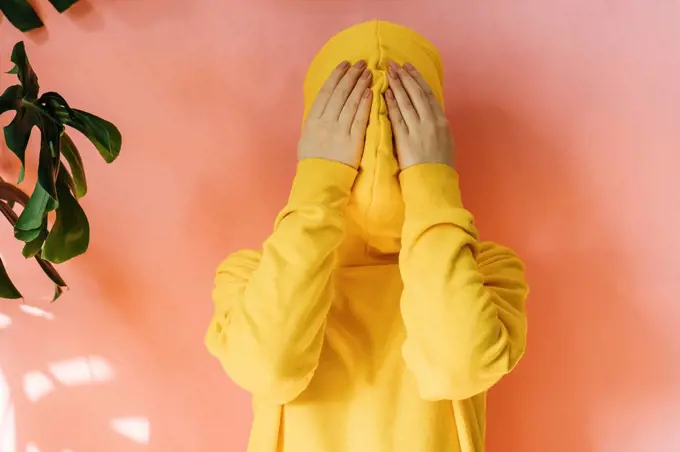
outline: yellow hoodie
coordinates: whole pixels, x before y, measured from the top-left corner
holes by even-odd
[[[314,59],[305,82],[305,104],[308,109],[325,79],[340,61],[365,59],[373,72],[374,99],[360,171],[336,162],[311,159],[300,162],[288,203],[276,220],[274,231],[260,251],[242,251],[229,256],[218,268],[213,296],[216,309],[205,340],[208,348],[235,382],[253,395],[254,419],[248,452],[479,452],[484,450],[485,392],[513,368],[525,351],[526,331],[525,300],[527,293],[522,263],[511,250],[492,243],[479,241],[471,213],[462,206],[457,173],[448,166],[424,163],[400,172],[394,156],[390,125],[382,93],[388,88],[385,73],[387,61],[413,62],[442,101],[442,68],[438,52],[427,40],[407,28],[375,20],[354,26],[333,37]]]

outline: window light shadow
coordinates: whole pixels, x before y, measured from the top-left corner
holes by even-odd
[[[150,435],[150,426],[148,418],[142,417],[122,417],[111,419],[110,424],[112,429],[121,435],[139,444],[146,445],[149,443]]]
[[[8,316],[4,314],[0,313],[0,330],[3,329],[8,328],[11,324],[12,323],[12,319]]]
[[[114,378],[114,374],[113,369],[107,360],[98,355],[90,355],[52,363],[48,367],[53,376],[63,385],[70,386],[109,381]]]
[[[52,380],[44,373],[37,371],[32,371],[25,374],[23,378],[23,384],[24,392],[28,400],[35,402],[37,401],[54,390],[55,386]]]
[[[16,437],[15,418],[14,405],[11,398],[10,389],[1,369],[0,372],[0,452],[16,452]]]
[[[34,316],[44,318],[48,320],[54,320],[54,314],[51,313],[40,308],[24,304],[20,304],[19,309],[25,313]]]

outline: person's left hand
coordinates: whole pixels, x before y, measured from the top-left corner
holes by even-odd
[[[421,74],[410,64],[405,64],[403,68],[390,61],[388,68],[388,80],[390,87],[385,94],[385,98],[395,140],[396,149],[399,165],[402,170],[418,164],[427,163],[436,163],[453,165],[453,155],[454,149],[453,140],[447,119],[433,92]]]

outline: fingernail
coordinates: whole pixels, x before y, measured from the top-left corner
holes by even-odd
[[[347,61],[342,61],[338,66],[339,69],[343,69],[348,67],[349,66],[349,62]]]
[[[389,64],[389,68],[390,68],[395,71],[398,71],[400,69],[399,65],[394,62],[395,61],[390,61]]]
[[[391,66],[389,66],[388,69],[388,76],[393,77],[391,78],[395,78],[397,77],[396,70]]]
[[[363,60],[361,60],[357,62],[356,61],[355,66],[356,68],[361,69],[365,67],[366,66],[366,62]]]
[[[372,75],[371,71],[367,70],[365,70],[361,77],[364,79],[369,79]]]
[[[416,68],[410,63],[405,63],[404,66],[405,69],[412,72],[416,72]]]
[[[391,89],[387,89],[385,94],[388,99],[392,100],[394,99],[394,95]]]
[[[367,98],[366,99],[370,97],[372,93],[370,89],[366,88],[363,94],[363,98]]]

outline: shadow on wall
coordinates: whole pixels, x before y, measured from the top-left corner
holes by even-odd
[[[139,7],[139,0],[79,0],[62,15],[76,26],[85,31],[97,31],[103,29],[106,24],[106,17],[112,17],[117,20],[121,20],[132,27],[147,27],[174,18],[189,18],[194,10],[195,2],[176,0],[165,1],[160,3],[161,7],[150,8],[146,7]],[[44,20],[46,27],[31,32],[26,35],[36,43],[45,42],[49,37],[50,21],[47,17],[58,16],[53,6],[45,0],[32,1],[35,10]]]
[[[194,2],[179,0],[163,1],[161,7],[153,8],[139,7],[139,0],[80,0],[62,14],[65,19],[83,31],[90,32],[100,31],[106,27],[106,17],[111,17],[115,20],[121,21],[133,28],[151,27],[155,24],[162,23],[174,18],[188,18],[192,15]],[[45,0],[37,0],[30,2],[38,14],[43,20],[46,26],[23,34],[24,38],[36,44],[45,44],[49,39],[51,26],[55,26],[54,21],[60,20],[58,11]],[[181,36],[181,34],[174,35],[169,32],[168,36]]]
[[[529,323],[529,342],[527,354],[514,373],[490,392],[487,440],[490,452],[524,452],[528,451],[587,452],[614,450],[599,442],[652,406],[665,398],[680,378],[666,363],[680,360],[677,352],[652,324],[647,324],[639,306],[647,303],[645,287],[639,286],[629,265],[632,261],[625,237],[618,237],[616,219],[606,217],[591,195],[597,190],[596,181],[585,180],[583,175],[566,156],[575,154],[569,147],[569,137],[553,134],[545,126],[538,130],[495,104],[460,106],[454,114],[465,205],[474,212],[483,237],[511,245],[525,261],[531,293],[528,301]],[[656,414],[641,430],[663,421],[663,414]],[[597,430],[609,426],[607,434]],[[536,160],[537,152],[547,156]]]
[[[28,355],[14,356],[1,356],[4,363],[21,362],[21,367],[6,365],[0,368],[0,452],[40,452],[46,444],[50,449],[68,452],[75,450],[96,450],[103,441],[112,445],[113,450],[144,450],[149,441],[150,427],[148,417],[141,415],[125,415],[131,408],[127,402],[123,405],[111,403],[116,397],[116,392],[123,390],[117,380],[115,370],[107,359],[98,355],[81,355],[63,359],[55,359],[28,349]],[[31,342],[26,333],[41,331],[50,332],[57,317],[49,311],[26,304],[7,305],[0,314],[0,335],[6,340],[11,340],[15,343]],[[27,421],[44,425],[54,425],[54,428],[29,431],[19,426]],[[82,441],[83,436],[73,435],[72,428],[87,429],[89,440]],[[105,410],[110,414],[106,416],[97,401],[108,399]],[[64,357],[64,352],[60,349],[57,354]],[[91,408],[83,410],[89,404]]]

